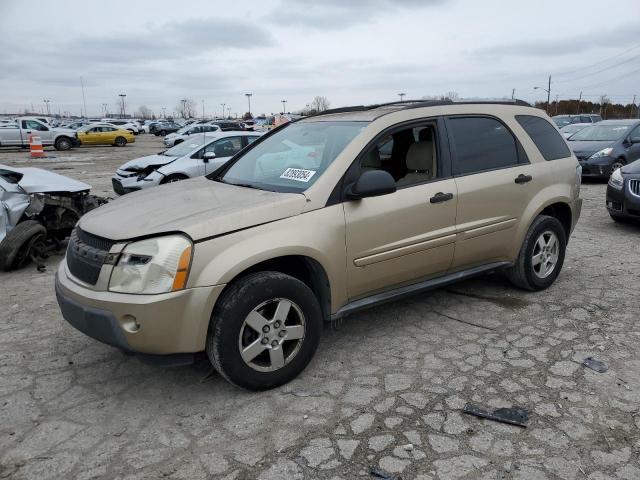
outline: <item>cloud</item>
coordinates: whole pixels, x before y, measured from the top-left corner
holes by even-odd
[[[450,0],[327,0],[320,2],[316,0],[301,0],[291,1],[284,0],[269,14],[265,18],[268,22],[283,26],[297,25],[303,27],[324,30],[328,29],[335,30],[341,30],[353,25],[366,23],[375,17],[384,14],[410,8],[419,9],[441,5],[446,3]]]

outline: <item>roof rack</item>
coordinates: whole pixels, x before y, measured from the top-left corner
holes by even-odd
[[[384,103],[368,105],[349,106],[331,109],[320,112],[305,118],[334,114],[352,112],[367,111],[389,106],[402,106],[397,110],[448,105],[488,104],[505,105],[514,105],[532,107],[529,103],[519,99],[493,100],[486,100],[482,99],[476,100],[463,100],[455,101],[446,99],[444,100],[427,100],[422,99],[418,100],[407,100]]]

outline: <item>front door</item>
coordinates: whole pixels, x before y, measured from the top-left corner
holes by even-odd
[[[455,238],[455,220],[457,197],[455,181],[450,176],[450,167],[447,154],[443,154],[443,143],[437,121],[425,121],[384,134],[357,161],[360,172],[369,169],[381,169],[390,173],[396,180],[397,191],[387,195],[345,202],[348,295],[351,300],[395,286],[412,283],[444,273],[448,270],[453,259]]]
[[[22,120],[22,128],[24,137],[24,142],[28,144],[28,139],[29,135],[38,136],[44,145],[50,145],[52,142],[52,133],[50,127],[36,120],[30,119],[28,120]]]

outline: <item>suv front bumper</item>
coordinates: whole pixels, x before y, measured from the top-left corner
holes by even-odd
[[[56,296],[63,316],[67,322],[80,331],[97,340],[128,352],[161,355],[198,352],[204,350],[210,317],[215,303],[225,285],[191,288],[162,294],[150,295],[125,294],[93,290],[79,284],[72,279],[67,269],[65,260],[61,264],[56,275],[55,284]]]

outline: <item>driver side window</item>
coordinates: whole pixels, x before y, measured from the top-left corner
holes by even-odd
[[[431,122],[397,131],[379,139],[377,143],[367,151],[360,161],[360,171],[373,170],[385,170],[395,179],[397,188],[407,187],[431,181],[440,176],[437,142],[437,135],[436,124]]]
[[[640,125],[633,129],[632,132],[629,134],[629,138],[632,143],[640,143]]]
[[[48,128],[42,124],[36,121],[32,120],[25,120],[23,121],[22,122],[22,127],[23,129],[27,129],[39,131],[48,131]]]

